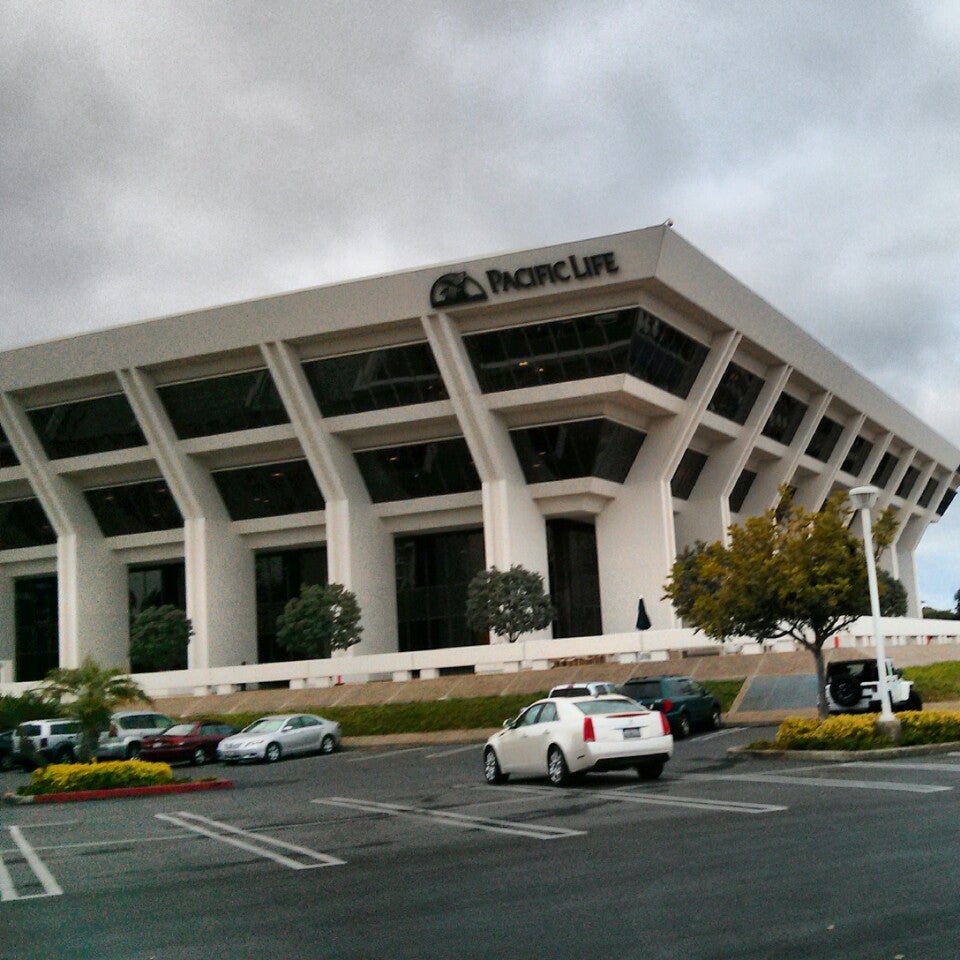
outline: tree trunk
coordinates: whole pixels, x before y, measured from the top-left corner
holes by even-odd
[[[816,639],[813,645],[808,646],[815,660],[818,690],[818,714],[820,721],[829,718],[829,709],[826,692],[826,671],[822,647],[823,639]]]

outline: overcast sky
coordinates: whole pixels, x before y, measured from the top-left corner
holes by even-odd
[[[677,231],[952,441],[960,445],[960,7],[951,0],[755,0],[431,2],[243,2],[61,2],[0,0],[0,349],[198,307],[363,275],[636,229],[672,218]],[[960,502],[925,536],[920,553],[921,596],[927,603],[949,607],[960,582]]]

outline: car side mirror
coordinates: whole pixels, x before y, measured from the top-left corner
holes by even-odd
[[[507,729],[514,729],[516,725],[515,719],[507,719],[503,721],[502,726]]]

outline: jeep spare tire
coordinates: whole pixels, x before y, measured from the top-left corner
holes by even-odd
[[[859,682],[850,678],[841,678],[831,682],[829,688],[831,696],[834,701],[838,706],[847,707],[852,707],[859,703],[861,696],[861,686]]]

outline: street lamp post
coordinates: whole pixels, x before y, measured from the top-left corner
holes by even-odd
[[[849,497],[854,508],[860,511],[863,533],[864,550],[867,567],[873,629],[876,651],[878,674],[878,692],[880,696],[881,714],[878,724],[895,741],[899,739],[900,727],[899,720],[893,715],[887,673],[884,640],[880,627],[880,613],[878,581],[872,539],[871,510],[876,504],[880,491],[877,487],[868,485],[850,490]]]

